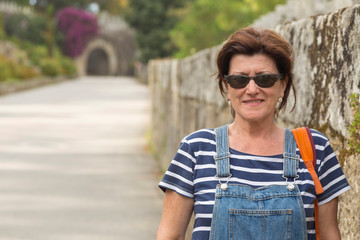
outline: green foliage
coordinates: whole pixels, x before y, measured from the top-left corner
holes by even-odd
[[[33,67],[27,66],[23,64],[14,62],[13,60],[8,59],[1,55],[0,56],[0,82],[5,81],[11,81],[15,79],[28,79],[36,76],[37,75],[36,71]]]
[[[43,35],[47,49],[48,55],[49,57],[53,57],[53,54],[55,42],[55,21],[53,16],[54,14],[54,8],[51,4],[47,6],[45,17],[46,15],[46,22],[45,29]]]
[[[10,59],[2,58],[0,64],[0,81],[21,80],[34,77],[38,75],[54,76],[63,75],[72,76],[76,74],[77,70],[73,61],[62,54],[59,48],[56,44],[55,40],[57,36],[55,34],[54,11],[51,5],[48,5],[46,14],[37,14],[33,15],[19,14],[14,14],[7,18],[5,25],[7,35],[4,36],[4,40],[14,42],[18,47],[26,52],[25,57],[27,59]]]
[[[8,79],[12,78],[12,75],[10,70],[12,68],[10,67],[11,63],[6,59],[2,56],[0,54],[0,82],[8,80]]]
[[[61,56],[63,57],[59,57],[58,60],[61,66],[61,72],[63,75],[70,76],[76,75],[77,71],[75,64],[73,60],[65,56]]]
[[[5,39],[6,37],[6,35],[4,25],[4,18],[2,13],[0,13],[0,39]]]
[[[25,39],[35,44],[45,44],[43,34],[45,30],[46,24],[46,20],[44,17],[37,15],[32,16],[21,13],[17,13],[10,16],[5,23],[5,31],[8,36],[14,36],[20,39]]]
[[[41,45],[35,45],[28,43],[24,43],[22,47],[27,53],[30,60],[34,65],[39,66],[40,66],[41,60],[48,57],[47,54],[47,50],[45,46]]]
[[[158,1],[138,0],[131,0],[129,4],[130,9],[125,16],[126,21],[136,30],[136,41],[141,54],[140,60],[146,63],[149,59],[173,56],[178,57],[184,57],[194,53],[199,50],[217,45],[224,41],[231,33],[240,28],[248,25],[261,15],[273,10],[277,4],[284,4],[287,0],[224,0],[220,1],[208,0],[196,0],[190,1],[186,0],[180,1],[156,0]]]
[[[129,4],[129,0],[96,0],[98,1],[93,1],[98,3],[100,8],[101,9],[115,15],[118,14],[123,14]]]
[[[354,117],[354,119],[348,128],[349,134],[350,132],[349,144],[356,152],[360,152],[360,95],[355,93],[351,95],[350,99],[350,103],[353,111]]]
[[[57,47],[54,50],[53,58],[48,57],[47,50],[46,46],[34,46],[28,45],[26,51],[28,52],[29,58],[35,65],[39,66],[42,74],[46,76],[53,76],[64,75],[68,76],[75,75],[77,71],[73,60],[63,55]]]
[[[15,43],[22,49],[26,52],[30,61],[33,65],[38,67],[43,75],[48,76],[54,76],[63,75],[70,76],[75,75],[77,72],[74,61],[73,60],[63,55],[58,47],[55,46],[53,56],[51,59],[48,55],[48,50],[46,46],[42,45],[35,45],[30,42],[26,41],[20,41],[19,39],[15,39]]]
[[[143,0],[131,0],[129,5],[130,9],[125,15],[125,19],[129,24],[132,27],[136,30],[136,41],[141,55],[140,60],[145,63],[150,59],[166,57],[170,56],[174,53],[176,49],[173,43],[171,42],[169,34],[170,30],[174,27],[177,21],[177,17],[172,14],[172,10],[179,7],[183,4],[184,0],[159,0],[155,1]]]
[[[60,63],[55,59],[51,58],[45,58],[44,60],[43,58],[40,64],[41,71],[45,76],[49,76],[54,77],[60,75],[62,71],[62,67]]]
[[[171,39],[179,50],[175,55],[177,57],[184,57],[202,49],[217,45],[226,40],[229,35],[235,31],[250,24],[260,16],[270,11],[272,11],[277,4],[284,4],[287,0],[224,0],[220,1],[206,0],[196,0],[193,2],[189,2],[183,10],[177,12],[177,15],[182,19],[170,32]]]

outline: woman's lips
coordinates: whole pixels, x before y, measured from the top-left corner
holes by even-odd
[[[251,99],[243,101],[244,103],[250,106],[257,106],[261,104],[264,100],[260,99]]]

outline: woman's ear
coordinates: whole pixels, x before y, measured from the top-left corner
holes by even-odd
[[[282,96],[283,98],[284,94],[286,87],[288,83],[288,76],[285,76],[283,80],[281,80],[281,89]]]
[[[228,85],[224,77],[223,76],[222,81],[226,89],[227,91],[228,89]]]
[[[222,78],[223,84],[225,87],[225,92],[227,99],[229,99],[228,92],[229,87],[227,82],[225,81],[224,77]]]

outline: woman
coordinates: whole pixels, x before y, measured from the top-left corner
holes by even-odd
[[[195,220],[192,239],[315,239],[314,201],[317,197],[319,205],[319,225],[322,239],[340,239],[337,221],[337,212],[338,196],[350,188],[344,176],[327,138],[316,130],[311,130],[316,149],[317,159],[316,170],[325,192],[316,196],[314,182],[301,158],[297,164],[289,165],[290,161],[295,161],[300,152],[296,148],[292,135],[289,130],[282,129],[276,125],[274,118],[278,111],[285,108],[291,88],[295,92],[293,85],[291,46],[275,32],[268,30],[258,31],[252,28],[245,28],[234,33],[223,46],[217,58],[219,88],[222,94],[228,98],[234,120],[230,125],[215,129],[203,129],[193,133],[183,139],[179,149],[159,185],[165,192],[163,213],[158,232],[158,240],[169,239],[183,239],[193,211],[195,215]],[[293,154],[288,157],[282,153],[289,153]],[[287,174],[295,171],[293,177]]]

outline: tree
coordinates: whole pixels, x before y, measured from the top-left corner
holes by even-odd
[[[4,26],[6,34],[10,37],[12,36],[16,37],[20,39],[26,39],[31,42],[37,44],[44,44],[45,42],[43,36],[46,26],[46,22],[43,16],[32,15],[28,15],[23,13],[16,13],[7,17],[6,21],[4,22]]]
[[[129,10],[125,15],[125,19],[136,32],[135,38],[140,52],[140,61],[146,63],[149,59],[165,57],[171,56],[175,52],[176,48],[170,39],[169,32],[175,25],[177,21],[177,17],[172,14],[172,9],[181,7],[184,0],[158,0],[154,1],[144,0],[131,0],[129,3]]]
[[[126,10],[129,4],[129,0],[98,0],[95,2],[97,2],[101,10],[108,12],[111,14],[115,15],[119,14],[122,15]]]
[[[250,24],[260,16],[274,9],[277,4],[284,4],[287,0],[224,0],[220,1],[206,0],[196,0],[193,2],[189,2],[184,9],[183,9],[177,13],[181,19],[170,33],[171,39],[179,50],[175,55],[177,57],[184,57],[202,49],[217,45],[224,41],[231,33]]]
[[[43,35],[47,49],[49,58],[52,58],[54,54],[55,40],[55,22],[53,17],[54,11],[54,9],[52,5],[48,5],[46,11],[46,27],[44,32]]]

